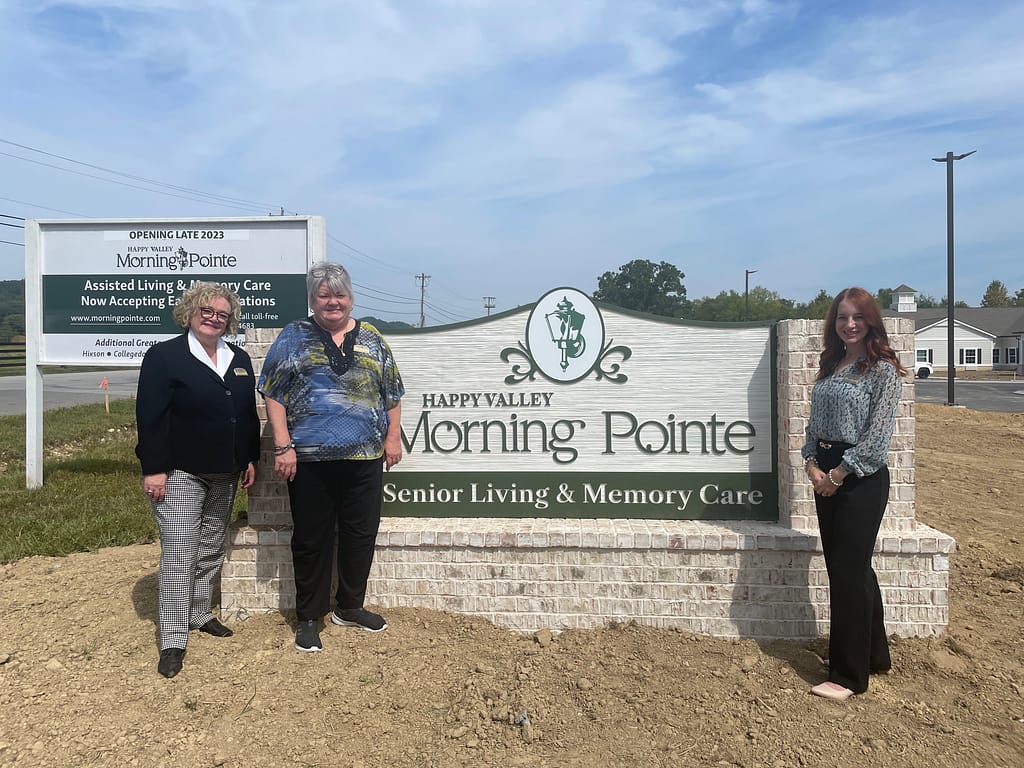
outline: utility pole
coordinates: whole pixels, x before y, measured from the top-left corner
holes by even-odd
[[[495,297],[491,296],[483,296],[484,307],[487,311],[487,316],[491,315],[489,311],[495,307]]]
[[[420,284],[421,299],[420,300],[420,312],[419,327],[425,327],[425,316],[424,312],[425,294],[425,290],[427,282],[432,277],[421,272],[421,274],[415,276],[415,278]]]
[[[954,334],[954,222],[953,191],[953,162],[966,158],[977,151],[973,150],[964,154],[956,155],[952,152],[947,152],[946,157],[932,158],[934,162],[946,163],[947,191],[947,350],[947,406],[955,406],[955,370],[956,362],[954,358],[955,347]]]

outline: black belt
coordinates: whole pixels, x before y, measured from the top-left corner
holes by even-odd
[[[843,453],[854,445],[846,442],[824,440],[818,439],[817,444],[816,458],[820,468],[824,471],[837,467],[842,461]]]

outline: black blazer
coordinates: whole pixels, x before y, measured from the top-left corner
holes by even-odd
[[[255,382],[250,358],[241,347],[228,343],[234,355],[223,382],[212,369],[191,354],[187,333],[155,345],[144,355],[138,383],[136,410],[138,437],[137,453],[144,476],[178,469],[193,474],[214,474],[242,471],[249,462],[258,463],[260,446],[258,415],[256,411]]]

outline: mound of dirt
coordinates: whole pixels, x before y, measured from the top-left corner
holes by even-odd
[[[167,681],[156,673],[156,575],[159,545],[134,546],[58,558],[30,558],[0,567],[0,766],[340,766],[344,768],[482,766],[560,767],[659,766],[885,766],[1019,767],[1024,761],[1024,556],[1020,540],[1024,501],[1024,415],[990,414],[918,405],[918,517],[957,538],[960,551],[952,557],[951,626],[946,637],[894,641],[892,673],[872,679],[870,692],[839,705],[808,695],[808,687],[824,678],[824,642],[737,642],[625,624],[593,630],[519,636],[474,618],[423,610],[389,610],[390,629],[380,635],[328,625],[323,654],[298,654],[287,618],[277,615],[257,616],[237,626],[234,638],[220,639],[193,632],[182,675]]]

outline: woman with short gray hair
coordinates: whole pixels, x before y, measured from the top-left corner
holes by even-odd
[[[268,420],[274,436],[275,476],[287,481],[293,524],[291,544],[296,590],[296,650],[315,653],[323,650],[318,623],[330,609],[334,546],[337,539],[338,585],[330,617],[333,624],[378,632],[388,628],[383,617],[364,608],[365,593],[381,516],[383,468],[390,469],[402,459],[400,416],[404,386],[391,350],[376,327],[352,317],[353,300],[350,276],[341,265],[326,263],[313,266],[306,275],[312,316],[286,325],[267,353],[258,387],[265,399]]]

